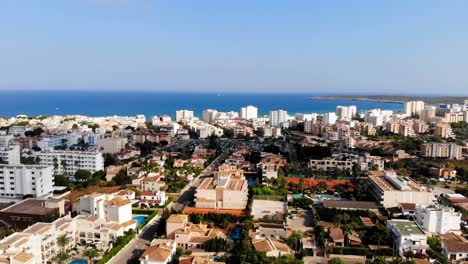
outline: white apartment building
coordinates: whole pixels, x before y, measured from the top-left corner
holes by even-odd
[[[20,145],[15,142],[13,142],[14,138],[14,136],[12,135],[0,134],[0,164],[6,164],[13,165],[20,164]]]
[[[217,118],[218,112],[217,110],[211,109],[207,109],[202,112],[202,117],[203,121],[209,124],[213,124]]]
[[[281,127],[284,122],[285,124],[288,120],[288,115],[287,111],[283,110],[273,110],[275,111],[270,111],[269,120],[269,125],[273,127]]]
[[[354,105],[350,105],[352,106],[337,106],[336,109],[336,115],[339,120],[350,120],[355,116],[357,112],[357,107]]]
[[[229,176],[227,177],[220,177],[218,178],[212,177],[204,179],[196,190],[195,199],[196,204],[195,207],[199,208],[222,209],[234,209],[243,210],[246,208],[248,197],[248,185],[245,178],[236,179]]]
[[[70,146],[78,143],[79,139],[81,139],[81,135],[77,133],[64,133],[66,134],[51,135],[42,137],[42,138],[39,142],[38,140],[37,146],[41,148],[43,150],[49,149],[53,149],[54,147],[63,146],[69,147]]]
[[[57,174],[74,175],[75,172],[80,169],[88,170],[94,173],[101,170],[104,170],[104,159],[101,152],[93,151],[73,151],[58,150],[54,151],[44,151],[34,153],[35,157],[39,158],[39,165],[52,166],[54,169],[54,173]]]
[[[404,103],[404,113],[409,116],[415,114],[419,115],[421,111],[422,110],[423,110],[425,105],[423,101],[409,101]]]
[[[53,179],[52,167],[37,165],[25,165],[19,164],[17,165],[0,165],[0,200],[14,200],[21,199],[26,195],[31,195],[35,197],[45,197],[53,192],[54,178]]]
[[[391,232],[393,238],[395,242],[394,245],[395,249],[402,258],[405,253],[410,251],[414,253],[425,253],[427,247],[427,236],[424,232],[415,222],[407,220],[387,220],[387,227]]]
[[[370,123],[375,126],[383,126],[392,116],[394,111],[390,110],[373,109],[368,111],[364,114],[364,120],[366,123]]]
[[[13,135],[25,136],[25,132],[30,130],[33,129],[29,126],[10,126],[8,130],[8,134]]]
[[[122,150],[126,148],[125,147],[128,142],[127,138],[105,138],[98,140],[97,145],[100,152],[105,153],[114,154],[118,153]]]
[[[249,105],[250,106],[242,107],[241,106],[240,113],[240,117],[246,119],[256,119],[258,116],[258,108],[257,108],[253,106]]]
[[[373,194],[384,208],[398,207],[399,203],[413,203],[423,205],[431,205],[435,199],[434,194],[425,186],[415,181],[409,177],[399,176],[393,171],[369,171],[370,192]]]
[[[176,113],[176,122],[187,121],[187,122],[192,120],[193,118],[194,120],[194,112],[189,110],[177,110]]]
[[[35,224],[20,232],[14,233],[0,241],[1,246],[0,251],[0,259],[4,260],[8,263],[17,264],[34,264],[51,263],[56,255],[61,249],[56,241],[59,236],[64,235],[70,238],[69,249],[75,247],[78,243],[92,245],[104,249],[109,247],[111,243],[115,243],[118,236],[122,236],[125,230],[124,226],[115,222],[111,222],[91,216],[84,216],[80,215],[73,218],[67,216],[58,219],[51,223],[46,223],[40,222]]]
[[[445,234],[451,232],[458,234],[462,233],[460,230],[461,218],[462,216],[460,212],[455,212],[454,208],[446,206],[434,206],[436,205],[424,206],[418,205],[415,212],[416,218],[416,223],[423,229],[432,233],[437,234]]]
[[[330,113],[325,113],[323,114],[322,123],[327,124],[335,124],[337,120],[337,117],[335,113],[333,112],[328,112]]]
[[[271,137],[274,138],[278,138],[282,136],[281,130],[282,129],[278,127],[264,126],[263,129],[263,137],[267,138]]]
[[[300,113],[296,113],[295,118],[296,120],[301,121],[313,121],[317,120],[318,113],[304,114]]]
[[[136,227],[136,221],[132,219],[132,201],[119,196],[117,197],[112,194],[106,194],[95,193],[87,195],[80,197],[80,206],[79,215],[88,215],[103,219],[107,221],[111,221],[128,226],[132,228]]]
[[[102,133],[85,133],[87,134],[83,135],[83,139],[84,143],[88,144],[91,146],[95,146],[99,143],[97,142],[103,138],[104,138],[104,134]]]

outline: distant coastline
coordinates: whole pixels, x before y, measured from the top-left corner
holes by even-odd
[[[420,96],[403,96],[381,95],[364,96],[348,95],[336,95],[332,96],[321,96],[307,97],[307,99],[312,100],[340,100],[363,101],[373,102],[392,103],[403,103],[409,101],[419,100],[429,104],[445,103],[446,104],[455,104],[453,103],[463,104],[463,100],[468,98],[462,96],[458,97],[454,96],[436,96],[432,97]]]

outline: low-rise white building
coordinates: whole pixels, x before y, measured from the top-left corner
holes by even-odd
[[[176,251],[176,242],[172,240],[155,239],[151,242],[150,246],[146,249],[140,258],[140,264],[166,264],[171,262]]]
[[[395,249],[402,258],[406,252],[421,253],[425,253],[427,246],[427,236],[424,232],[415,222],[407,220],[388,220],[387,223],[387,227],[391,232],[393,238],[395,242]]]
[[[67,216],[58,219],[51,223],[47,223],[39,222],[29,227],[21,232],[17,232],[1,240],[0,259],[4,260],[8,263],[17,264],[32,264],[51,263],[61,248],[56,241],[59,236],[65,235],[71,240],[67,248],[73,248],[78,243],[92,245],[98,248],[107,249],[111,243],[115,243],[118,237],[124,234],[125,226],[115,222],[111,222],[91,216],[86,216],[80,215],[73,218]]]
[[[5,200],[12,200],[21,199],[26,195],[31,195],[34,197],[45,197],[53,192],[54,178],[53,179],[52,167],[48,166],[34,165],[25,165],[19,164],[17,165],[0,165],[0,199]]]
[[[115,197],[115,196],[111,194],[106,194],[94,193],[92,194],[86,195],[80,198],[80,209],[79,211],[80,215],[90,215],[108,221],[113,221],[122,224],[126,226],[130,226],[131,228],[136,227],[136,221],[132,219],[132,202],[128,199],[119,196]]]
[[[449,233],[441,236],[441,240],[442,254],[453,263],[456,261],[465,260],[468,258],[468,241],[463,237],[459,235],[453,233]]]
[[[73,151],[57,150],[55,151],[48,151],[38,152],[34,154],[39,160],[39,165],[52,166],[54,169],[54,173],[57,174],[74,175],[77,170],[81,169],[88,170],[92,173],[102,170],[104,170],[104,159],[102,153],[94,151]]]
[[[462,214],[459,212],[455,212],[454,208],[446,206],[437,206],[433,205],[427,206],[420,206],[422,205],[416,207],[416,222],[419,226],[425,230],[435,234],[445,234],[451,232],[459,234],[461,233],[460,227]]]
[[[149,207],[156,206],[163,206],[166,202],[167,199],[164,191],[141,191],[140,198],[140,204],[143,206],[151,206]]]

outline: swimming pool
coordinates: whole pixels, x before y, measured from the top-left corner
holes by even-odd
[[[229,237],[233,239],[241,239],[241,229],[239,228],[235,228],[231,230],[229,234]]]
[[[133,216],[132,219],[137,221],[137,225],[138,225],[142,224],[145,221],[148,216],[144,215],[136,215],[138,216]]]
[[[331,196],[333,195],[321,194],[323,195],[318,195],[311,197],[314,202],[317,203],[322,203],[323,200],[339,200],[344,201],[349,200],[349,199],[337,197]]]
[[[70,264],[87,264],[88,262],[87,260],[81,259],[76,259],[78,260],[74,260],[70,262],[68,263]]]

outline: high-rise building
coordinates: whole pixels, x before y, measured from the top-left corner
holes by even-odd
[[[354,105],[350,105],[352,106],[337,106],[336,109],[336,115],[339,120],[350,120],[355,116],[357,112],[357,107]]]
[[[194,112],[189,110],[177,110],[176,113],[176,121],[178,122],[185,121],[189,121],[193,119],[194,117]]]
[[[204,122],[211,124],[216,120],[218,113],[218,111],[213,109],[207,109],[203,111],[202,116]]]
[[[246,119],[256,119],[258,116],[258,110],[256,107],[249,105],[250,106],[242,107],[241,106],[240,113],[240,117]]]
[[[323,114],[323,117],[322,122],[326,124],[335,124],[337,120],[337,117],[335,113],[334,112],[331,112]]]
[[[436,115],[436,107],[434,106],[427,106],[422,110],[420,112],[420,120],[424,121],[425,122],[430,122]]]
[[[404,113],[409,116],[412,115],[416,114],[419,115],[421,110],[425,109],[424,108],[424,102],[422,101],[409,101],[404,103]]]
[[[288,118],[288,116],[287,111],[283,110],[273,110],[275,111],[270,111],[269,122],[270,122],[270,126],[275,127],[281,127],[283,123],[287,122]]]
[[[21,199],[26,195],[31,195],[35,197],[43,197],[53,192],[54,179],[53,176],[53,167],[49,166],[33,165],[26,165],[19,164],[15,165],[0,165],[0,200],[11,199]]]

